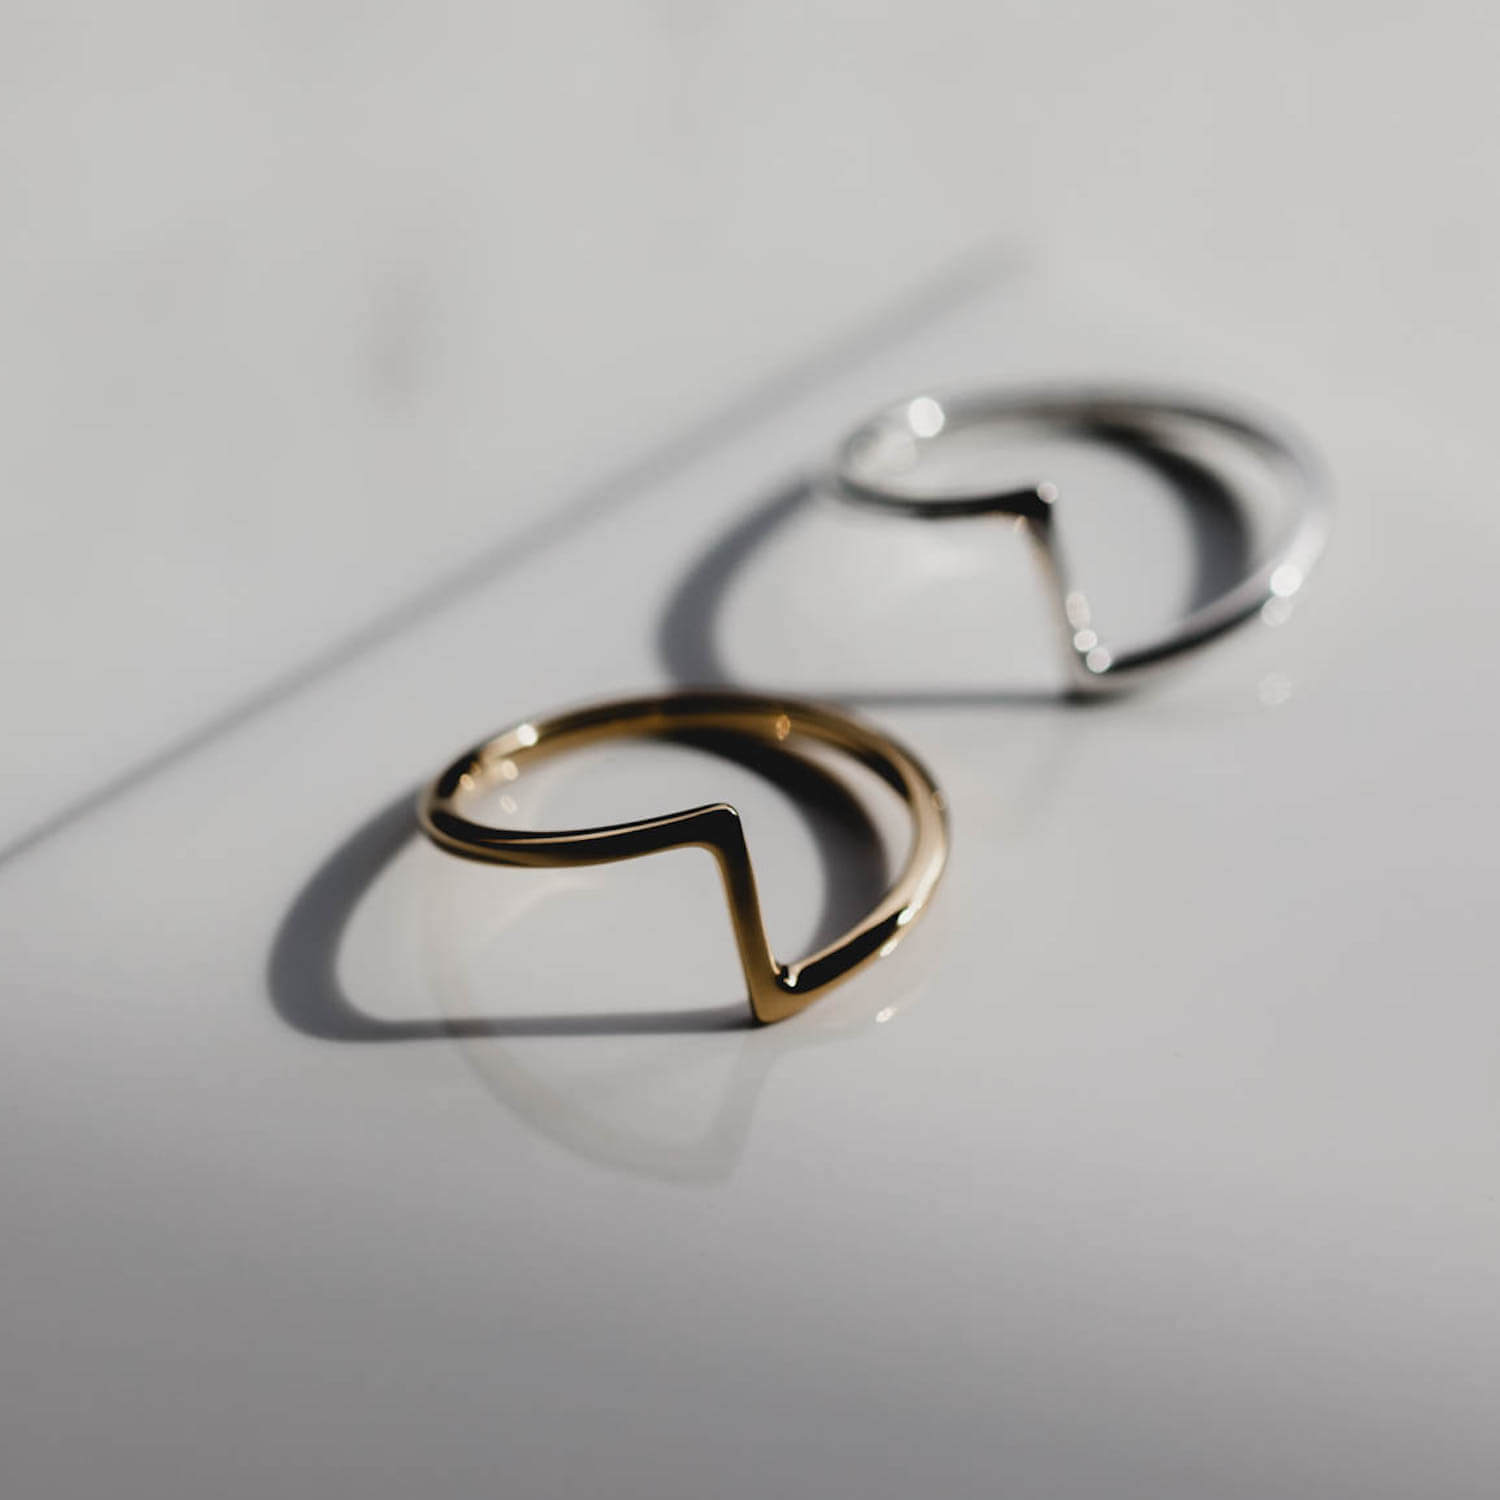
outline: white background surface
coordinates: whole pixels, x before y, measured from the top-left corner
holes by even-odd
[[[816,348],[983,242],[1125,263],[1190,308],[1224,315],[1279,356],[1289,378],[1316,370],[1385,427],[1426,414],[1441,450],[1481,467],[1496,324],[1492,17],[1484,5],[776,5],[388,6],[153,4],[15,5],[0,15],[0,329],[4,329],[0,637],[7,706],[0,839],[31,830],[98,780],[84,740],[108,725],[110,763],[135,762],[330,647],[664,438]]]
[[[168,8],[6,16],[5,827],[15,840],[207,725],[200,744],[21,849],[0,868],[5,1026],[0,1474],[16,1495],[718,1495],[1483,1496],[1500,1470],[1494,984],[1486,921],[1497,891],[1488,355],[1495,333],[1489,22],[1454,8],[1389,19],[1354,10],[834,11],[637,7],[522,16]],[[352,891],[342,987],[374,1033],[479,1012],[498,1036],[356,1041],[309,1037],[340,900],[314,873],[459,745],[512,716],[667,679],[662,613],[702,553],[871,403],[933,378],[1148,375],[1246,392],[1292,412],[1329,452],[1343,500],[1334,547],[1292,623],[1233,642],[1153,695],[1088,714],[982,692],[1034,680],[1034,583],[1008,551],[807,509],[736,568],[719,614],[724,658],[738,674],[800,687],[851,685],[933,764],[954,802],[955,860],[932,918],[894,960],[799,1020],[771,1030],[517,1036],[513,1017],[732,1004],[735,971],[713,890],[688,855],[520,897],[413,844]],[[731,771],[781,946],[795,948],[820,885],[814,845],[788,808]],[[674,797],[677,761],[613,766],[621,796]],[[933,273],[994,236],[1020,248],[974,282]],[[485,564],[444,610],[402,607],[479,552]],[[902,703],[940,661],[946,699]]]

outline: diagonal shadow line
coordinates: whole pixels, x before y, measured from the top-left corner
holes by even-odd
[[[289,671],[41,821],[0,850],[2,868],[114,800],[129,793],[223,737],[396,637],[404,630],[451,607],[484,586],[526,564],[588,522],[638,500],[645,490],[714,449],[716,445],[788,408],[825,381],[905,337],[932,319],[955,312],[986,289],[1014,263],[989,246],[970,252],[890,303],[880,314],[764,380],[604,480],[594,482],[538,520],[502,538]]]

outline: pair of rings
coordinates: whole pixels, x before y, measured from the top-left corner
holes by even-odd
[[[774,696],[724,691],[686,691],[609,702],[513,726],[460,756],[422,792],[420,826],[440,848],[466,859],[521,867],[598,865],[684,847],[705,848],[719,868],[752,1015],[763,1024],[787,1018],[868,963],[890,954],[931,900],[947,861],[948,821],[942,793],[920,760],[888,735],[831,707]],[[1123,689],[1262,613],[1276,610],[1301,589],[1327,538],[1330,505],[1319,465],[1302,440],[1276,422],[1191,399],[1114,390],[941,397],[922,395],[880,411],[853,431],[837,449],[826,487],[848,501],[926,520],[982,516],[1010,517],[1028,532],[1052,587],[1060,636],[1074,694],[1091,696]],[[905,864],[878,905],[832,944],[794,963],[780,962],[771,951],[740,817],[726,802],[626,823],[558,832],[492,827],[463,816],[466,801],[556,754],[607,738],[727,734],[789,751],[791,742],[812,741],[863,764],[893,789],[910,814],[913,834]],[[1287,498],[1287,513],[1249,572],[1215,598],[1197,607],[1162,638],[1134,645],[1109,643],[1098,634],[1086,593],[1068,570],[1054,521],[1060,495],[1051,483],[1000,490],[933,483],[923,462],[953,438],[983,428],[1128,442],[1148,452],[1208,467],[1239,506],[1248,504],[1247,462]]]

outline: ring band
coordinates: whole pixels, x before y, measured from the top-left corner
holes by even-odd
[[[855,429],[836,450],[831,481],[835,492],[855,502],[929,520],[990,515],[1013,517],[1026,526],[1056,592],[1070,678],[1076,691],[1092,695],[1135,683],[1145,672],[1210,642],[1269,607],[1280,609],[1301,588],[1327,540],[1331,507],[1320,464],[1300,437],[1275,421],[1192,399],[1144,392],[1087,390],[915,397],[883,409]],[[1133,648],[1113,649],[1099,638],[1085,592],[1069,576],[1054,524],[1057,487],[1046,483],[1001,493],[979,489],[924,491],[900,482],[927,446],[963,428],[1001,422],[1070,435],[1123,437],[1165,453],[1193,456],[1205,436],[1219,438],[1260,459],[1291,498],[1295,512],[1252,571],[1223,593],[1189,613],[1166,637]],[[1230,482],[1225,489],[1241,504],[1244,498]]]
[[[614,701],[516,725],[460,756],[423,791],[418,810],[422,829],[439,847],[462,858],[503,865],[532,867],[583,866],[615,862],[684,847],[701,847],[713,854],[722,879],[751,1009],[758,1022],[769,1023],[791,1016],[864,965],[891,953],[930,899],[946,863],[948,840],[944,800],[930,774],[909,751],[875,729],[830,708],[785,698],[725,692],[684,692]],[[601,827],[547,832],[497,828],[470,821],[456,809],[463,798],[519,777],[523,770],[558,753],[612,737],[653,737],[711,731],[736,735],[785,749],[788,739],[807,738],[847,755],[879,776],[907,804],[914,830],[905,866],[878,906],[832,944],[793,964],[779,963],[771,953],[739,813],[727,803],[717,803],[632,822]]]

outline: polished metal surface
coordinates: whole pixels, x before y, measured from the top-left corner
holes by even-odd
[[[515,726],[460,756],[423,793],[419,806],[420,825],[439,847],[466,859],[512,866],[574,866],[610,863],[684,847],[701,847],[713,854],[722,879],[751,1009],[759,1022],[779,1021],[802,1010],[822,993],[878,957],[888,956],[929,902],[947,860],[947,823],[942,796],[928,772],[908,751],[875,729],[830,708],[783,698],[717,692],[669,694],[614,701]],[[495,828],[466,819],[457,809],[462,800],[488,787],[516,781],[527,767],[557,753],[615,736],[663,736],[685,732],[717,732],[746,737],[791,752],[787,742],[807,738],[848,755],[883,779],[909,807],[914,836],[903,870],[873,911],[832,943],[796,963],[780,963],[772,953],[738,810],[722,802],[611,826],[548,832]]]
[[[1013,520],[1029,535],[1054,594],[1072,690],[1087,696],[1135,685],[1144,676],[1264,613],[1273,620],[1300,589],[1327,542],[1331,504],[1321,464],[1305,440],[1278,420],[1185,396],[1148,391],[1061,388],[1041,391],[922,394],[886,407],[856,428],[836,450],[830,487],[849,500],[926,520],[996,516]],[[1247,576],[1195,609],[1166,634],[1143,643],[1113,647],[1100,634],[1086,591],[1068,568],[1054,517],[1061,500],[1057,486],[1045,479],[1021,488],[923,482],[919,474],[926,461],[958,434],[989,427],[1132,443],[1148,451],[1180,456],[1213,469],[1215,449],[1258,460],[1289,499],[1291,511]],[[1240,483],[1225,476],[1226,493],[1252,509]]]

